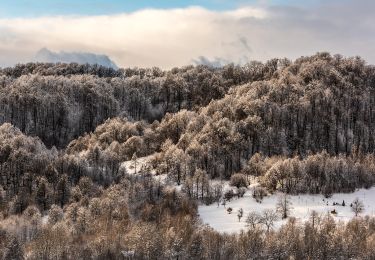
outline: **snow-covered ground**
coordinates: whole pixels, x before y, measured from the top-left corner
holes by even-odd
[[[149,156],[137,158],[135,162],[131,160],[123,162],[121,165],[122,168],[126,168],[125,169],[128,174],[133,174],[136,172],[138,173],[141,169],[143,167],[147,166],[147,165],[152,158],[154,156],[152,155],[150,156]]]
[[[121,167],[125,169],[128,174],[135,174],[135,173],[139,174],[141,171],[142,167],[146,167],[149,166],[150,161],[152,160],[154,155],[151,155],[149,156],[137,158],[136,163],[133,160],[125,161],[121,163]],[[160,180],[160,181],[165,183],[167,180],[167,175],[165,174],[160,175],[156,175],[155,170],[151,169],[151,172],[154,176],[155,180]],[[179,189],[179,187],[175,187],[178,189]]]
[[[331,198],[327,199],[322,195],[304,195],[290,196],[292,204],[291,216],[296,218],[300,221],[304,221],[308,219],[313,210],[321,214],[326,214],[335,209],[338,215],[331,215],[338,221],[347,221],[354,217],[350,204],[358,197],[363,202],[365,209],[361,215],[365,215],[374,216],[375,212],[375,186],[370,189],[360,189],[353,193],[345,194],[344,193],[334,194]],[[234,233],[246,228],[246,218],[249,212],[255,211],[261,213],[266,209],[270,209],[275,210],[278,199],[281,194],[275,194],[265,197],[261,203],[257,203],[252,196],[252,186],[244,197],[239,199],[235,198],[226,203],[226,208],[222,205],[213,204],[208,206],[202,205],[198,208],[200,216],[203,222],[220,232]],[[238,221],[237,212],[241,207],[244,212],[241,222]],[[278,220],[275,224],[275,228],[280,227],[287,220]],[[234,210],[229,215],[226,209],[230,207]],[[347,206],[340,206],[344,200]],[[333,206],[333,202],[339,203],[339,206]]]
[[[219,232],[235,233],[246,229],[246,218],[249,213],[254,211],[260,213],[267,209],[276,210],[276,205],[281,194],[277,193],[268,196],[263,199],[262,203],[257,203],[252,196],[252,192],[255,187],[259,185],[256,179],[251,180],[252,185],[248,189],[243,198],[234,198],[230,201],[227,201],[225,208],[222,204],[218,207],[216,203],[208,206],[204,205],[199,206],[198,211],[203,223],[207,224]],[[323,215],[329,213],[335,209],[338,214],[332,216],[338,221],[347,221],[354,217],[350,204],[357,198],[363,202],[365,210],[361,215],[375,216],[375,186],[370,189],[360,189],[352,193],[342,193],[334,194],[331,198],[327,199],[322,195],[314,195],[304,194],[293,196],[289,196],[292,206],[290,216],[302,222],[307,220],[310,216],[313,210]],[[137,159],[137,172],[138,174],[142,166],[147,166],[153,156],[142,157]],[[124,167],[129,174],[135,174],[134,161],[124,161],[120,167]],[[165,173],[164,175],[155,175],[155,179],[167,183],[167,176]],[[274,228],[278,228],[288,220],[279,220],[275,222]],[[240,222],[238,221],[237,212],[241,207],[244,213]],[[223,183],[224,190],[232,189],[227,182]],[[168,182],[172,186],[179,190],[181,189],[181,185],[179,186]],[[233,210],[229,215],[227,210],[230,206]],[[221,182],[217,180],[213,180],[212,183]],[[345,200],[346,207],[341,205]],[[333,205],[334,202],[340,205]]]

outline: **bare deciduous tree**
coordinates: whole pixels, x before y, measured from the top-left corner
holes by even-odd
[[[263,211],[262,216],[260,222],[261,223],[266,226],[267,232],[273,227],[274,223],[278,218],[277,214],[274,210],[268,209],[267,209]]]
[[[289,215],[291,211],[292,207],[291,208],[292,203],[289,196],[286,194],[281,194],[283,195],[279,196],[278,201],[276,207],[276,211],[280,214],[282,219],[288,218]]]
[[[364,211],[364,205],[362,201],[357,198],[352,202],[351,206],[352,204],[352,210],[354,213],[356,217],[361,213]]]
[[[262,216],[258,213],[253,211],[249,213],[246,219],[247,226],[250,228],[255,229],[258,224],[262,222],[261,221]]]

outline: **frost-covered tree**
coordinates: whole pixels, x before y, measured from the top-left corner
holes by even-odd
[[[280,215],[282,219],[288,218],[290,215],[290,214],[292,207],[292,203],[290,197],[286,194],[281,194],[283,195],[279,196],[278,201],[276,205],[276,210]]]
[[[247,215],[246,220],[247,226],[252,229],[254,229],[258,226],[257,225],[261,223],[261,218],[262,218],[260,214],[254,211],[252,211]]]
[[[24,258],[24,251],[23,247],[20,243],[17,238],[13,236],[13,237],[8,238],[3,254],[3,259],[19,260],[23,260]]]
[[[364,209],[364,205],[362,201],[357,198],[351,203],[352,212],[353,211],[356,217],[363,212],[365,208]]]
[[[245,189],[248,185],[248,181],[245,175],[243,174],[238,173],[233,175],[232,175],[230,179],[230,185],[234,186],[238,188],[245,187]]]
[[[274,223],[278,218],[276,211],[269,209],[263,210],[260,222],[262,224],[266,227],[267,232],[269,232],[272,227],[273,227]]]

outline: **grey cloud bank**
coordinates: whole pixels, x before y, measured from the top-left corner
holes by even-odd
[[[83,52],[84,53],[74,52],[52,52],[46,48],[42,48],[44,49],[39,50],[35,56],[34,61],[41,62],[47,62],[56,63],[60,62],[65,63],[72,63],[72,62],[80,64],[96,64],[116,69],[118,68],[116,64],[110,60],[108,56],[104,55],[100,55],[96,54]]]

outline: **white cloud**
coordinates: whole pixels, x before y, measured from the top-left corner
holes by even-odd
[[[23,19],[0,19],[0,65],[10,65],[31,60],[36,51],[43,47],[57,51],[80,52],[88,52],[106,54],[120,66],[158,66],[166,68],[190,64],[199,57],[203,56],[209,59],[221,59],[235,62],[248,59],[264,60],[275,57],[287,57],[294,58],[325,50],[346,55],[361,55],[370,62],[375,63],[375,53],[373,49],[375,42],[375,18],[372,14],[375,9],[375,4],[368,0],[338,2],[334,1],[305,9],[298,7],[281,7],[249,6],[230,11],[212,11],[198,7],[168,10],[144,10],[131,13],[106,16],[85,16],[47,17]]]

